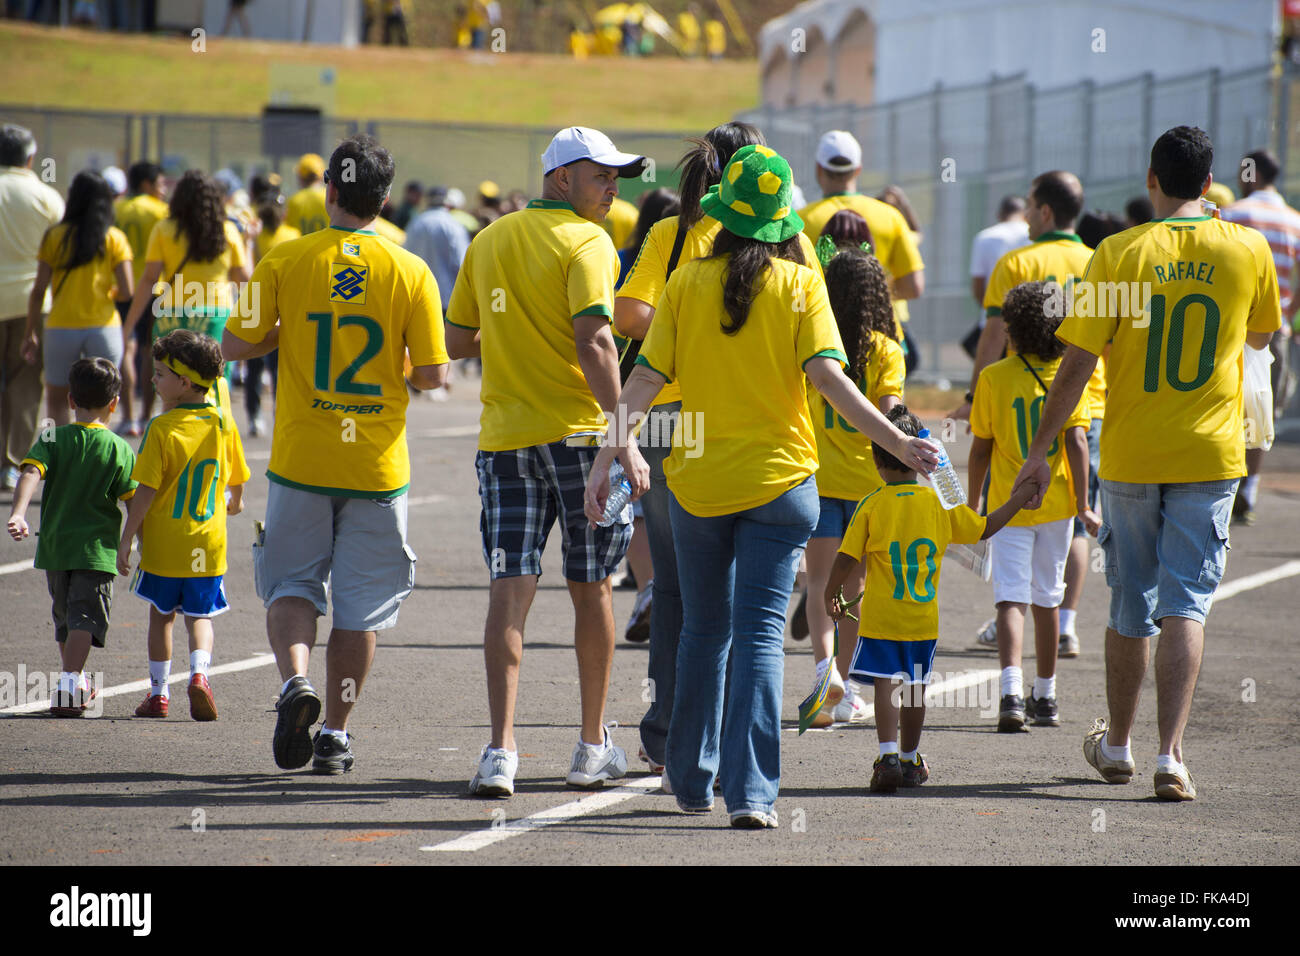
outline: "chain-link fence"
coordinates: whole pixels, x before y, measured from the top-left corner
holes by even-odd
[[[1098,87],[1089,82],[1041,91],[1017,76],[963,88],[944,88],[896,102],[866,106],[807,106],[790,109],[760,108],[737,117],[762,127],[770,145],[788,159],[810,202],[816,198],[814,155],[819,136],[829,129],[848,129],[864,148],[859,191],[873,196],[892,183],[905,189],[921,222],[926,282],[925,296],[910,304],[911,332],[921,346],[922,379],[965,381],[971,363],[957,344],[981,314],[970,295],[969,252],[974,233],[993,223],[999,198],[1010,193],[1025,194],[1033,175],[1053,169],[1074,171],[1084,183],[1087,208],[1121,214],[1127,199],[1144,194],[1150,147],[1161,131],[1180,124],[1205,128],[1216,145],[1213,177],[1237,189],[1238,162],[1246,152],[1266,145],[1279,151],[1286,172],[1282,190],[1290,195],[1300,183],[1300,142],[1291,150],[1291,108],[1300,109],[1300,90],[1291,90],[1298,79],[1262,68],[1228,76],[1214,70],[1156,81],[1149,74]]]
[[[170,175],[195,167],[211,172],[227,166],[246,180],[255,172],[279,172],[292,192],[293,168],[301,149],[282,155],[270,154],[263,118],[247,117],[89,112],[0,105],[0,122],[14,122],[32,130],[39,146],[35,170],[63,193],[78,170],[116,165],[123,168],[143,157],[160,162]],[[327,157],[339,140],[358,131],[373,134],[393,153],[398,171],[394,196],[407,181],[459,187],[472,199],[481,180],[492,179],[505,191],[518,188],[531,197],[539,196],[543,185],[539,159],[556,130],[539,128],[326,118],[320,124],[319,142],[306,144]],[[685,150],[684,137],[692,133],[608,131],[621,150],[650,156],[654,161],[653,176],[620,181],[620,194],[633,199],[644,190],[677,184],[675,164]]]

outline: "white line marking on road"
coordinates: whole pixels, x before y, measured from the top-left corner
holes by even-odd
[[[260,460],[269,459],[271,453],[270,449],[260,449],[256,450],[245,450],[245,460]]]
[[[254,657],[212,667],[208,670],[211,675],[236,672],[266,666],[275,662],[274,655],[269,652],[259,652]],[[99,689],[97,695],[100,699],[149,689],[151,682],[147,679],[127,683]],[[49,709],[49,701],[45,700],[14,706],[0,710],[0,714],[16,714],[40,712]],[[191,672],[185,671],[169,676],[168,685],[188,681]]]
[[[440,747],[438,751],[458,751],[459,747]]]
[[[660,788],[662,778],[654,776],[636,779],[615,789],[595,794],[513,821],[472,832],[439,844],[420,847],[420,851],[472,852],[516,836],[593,813]]]
[[[0,575],[15,573],[34,568],[34,559],[27,560],[3,565],[0,565]]]
[[[428,438],[445,438],[474,436],[479,434],[480,428],[478,424],[463,426],[456,426],[429,430],[417,433],[415,437]]]
[[[409,498],[408,499],[408,508],[421,505],[437,503],[442,502],[447,500],[447,496],[436,494]]]
[[[1000,677],[1000,670],[979,670],[965,673],[957,677],[930,685],[926,689],[926,696],[940,694],[948,690],[955,690],[984,683]],[[843,728],[848,723],[840,723],[824,728],[810,728],[804,733],[824,733]],[[866,704],[863,720],[869,719],[874,716],[874,704]],[[798,727],[786,728],[786,732],[798,734]]]
[[[1296,575],[1300,575],[1300,560],[1293,560],[1268,570],[1240,578],[1220,587],[1215,595],[1215,602],[1225,600],[1243,592]]]

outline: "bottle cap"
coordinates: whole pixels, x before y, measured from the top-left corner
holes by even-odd
[[[930,437],[930,432],[928,428],[922,428],[917,436],[920,438],[925,439]]]

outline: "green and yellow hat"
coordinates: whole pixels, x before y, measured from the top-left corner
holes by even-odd
[[[723,171],[721,183],[711,188],[699,203],[703,213],[720,221],[727,230],[742,237],[773,243],[785,241],[803,230],[803,221],[792,209],[792,172],[785,159],[767,146],[749,145],[737,151]]]

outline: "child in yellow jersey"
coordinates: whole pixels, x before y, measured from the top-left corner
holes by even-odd
[[[1089,462],[1086,432],[1090,422],[1090,403],[1082,397],[1047,455],[1055,478],[1041,507],[1017,517],[993,539],[993,579],[997,641],[1002,672],[998,732],[1013,733],[1026,729],[1027,722],[1037,726],[1059,726],[1055,674],[1059,635],[1058,610],[1065,592],[1064,575],[1076,513],[1094,535],[1100,524],[1087,501]],[[1066,345],[1055,336],[1060,310],[1051,308],[1062,292],[1055,283],[1039,281],[1019,284],[1007,293],[1001,310],[1013,354],[987,367],[977,380],[970,419],[974,439],[969,460],[970,500],[976,501],[991,464],[989,497],[995,501],[1008,495],[1036,431],[1048,389],[1055,378]],[[1033,605],[1037,677],[1026,701],[1021,666],[1024,619],[1028,606]]]
[[[848,361],[847,376],[883,414],[901,402],[905,375],[903,351],[897,340],[889,281],[884,268],[871,252],[855,248],[831,253],[824,267],[828,295]],[[819,521],[806,548],[809,593],[815,596],[822,592],[839,544],[859,501],[882,484],[871,457],[872,442],[841,417],[819,392],[810,389],[808,401],[816,437],[819,464],[816,475],[820,510]],[[812,721],[813,728],[866,718],[866,708],[853,681],[847,683],[854,647],[847,639],[840,645],[825,704]],[[815,688],[832,663],[833,625],[816,600],[807,604],[810,641],[816,663]],[[848,582],[855,594],[862,590],[861,571]],[[818,242],[818,255],[826,254],[823,244],[833,242],[824,235]]]
[[[985,519],[964,505],[946,511],[932,487],[916,484],[916,472],[878,446],[873,447],[874,464],[885,484],[859,503],[837,554],[824,591],[825,612],[837,622],[846,617],[840,590],[861,561],[867,566],[858,638],[850,674],[859,680],[874,680],[875,708],[880,755],[874,763],[870,791],[892,793],[900,786],[918,786],[927,780],[930,768],[918,750],[925,712],[924,687],[929,681],[938,635],[938,587],[942,555],[950,542],[972,543],[997,533],[1037,491],[1037,484],[1026,482],[1014,491],[1008,501]],[[904,405],[896,405],[886,417],[905,435],[919,435],[921,423]]]
[[[183,612],[189,639],[191,680],[188,688],[191,717],[201,721],[216,720],[217,711],[207,676],[213,645],[212,617],[229,609],[222,580],[226,569],[226,516],[242,511],[242,486],[250,475],[229,410],[206,403],[210,389],[220,376],[224,363],[218,343],[203,334],[180,328],[154,342],[155,386],[165,411],[148,425],[132,476],[139,484],[128,515],[117,554],[118,574],[129,574],[131,541],[140,532],[142,557],[131,589],[151,604],[149,632],[150,691],[135,713],[140,717],[167,717],[173,622],[177,611]]]

